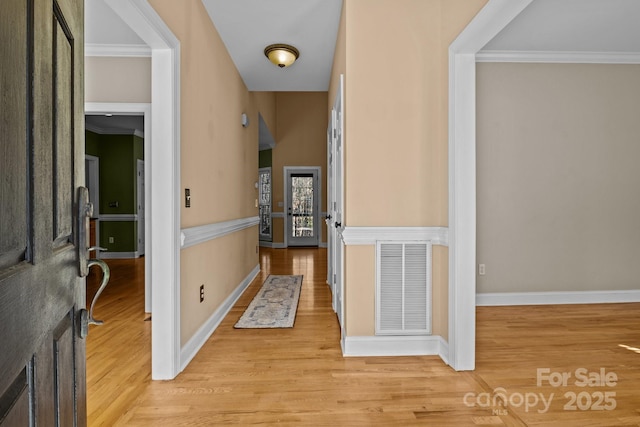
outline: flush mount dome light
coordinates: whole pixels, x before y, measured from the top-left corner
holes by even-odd
[[[294,47],[289,45],[283,44],[274,44],[266,47],[264,51],[266,57],[274,64],[281,68],[287,67],[291,65],[298,59],[299,55],[299,51]]]

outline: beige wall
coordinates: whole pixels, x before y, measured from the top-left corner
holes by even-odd
[[[640,199],[636,196],[640,177],[638,136],[640,132],[640,65],[540,64],[477,64],[477,174],[478,226],[477,261],[486,264],[486,276],[478,276],[478,292],[624,290],[640,288],[640,226]]]
[[[320,166],[322,171],[321,184],[321,210],[326,212],[326,202],[327,124],[326,108],[327,102],[327,92],[277,92],[276,97],[276,108],[277,114],[276,123],[276,145],[272,153],[272,176],[273,212],[283,212],[284,208],[277,205],[284,201],[284,187],[283,166]],[[283,219],[276,218],[274,222],[273,235],[273,242],[284,242],[283,225]],[[326,243],[326,227],[321,220],[321,241]]]
[[[256,99],[247,90],[200,0],[151,0],[150,2],[181,43],[181,103],[180,107],[181,125],[181,188],[191,188],[191,208],[181,207],[181,227],[188,227],[256,216],[258,211],[254,204],[258,194],[253,184],[257,181],[258,163],[257,139],[258,135]],[[258,263],[256,247],[259,240],[256,227],[181,251],[181,340],[183,345]],[[247,129],[241,126],[240,118],[243,112],[251,117],[251,124]],[[205,284],[205,303],[199,303],[198,295],[200,284]]]
[[[251,93],[255,100],[258,111],[262,116],[271,134],[275,140],[276,128],[276,97],[275,92],[251,92]],[[254,123],[257,125],[257,116]]]
[[[330,89],[329,106],[333,103],[338,74],[346,73],[345,96],[345,126],[348,130],[345,139],[345,221],[347,226],[448,226],[448,47],[486,2],[485,0],[345,0],[343,8],[344,23],[339,34]],[[359,309],[359,300],[371,305],[375,294],[375,264],[375,247],[367,249],[347,248],[345,260],[345,287],[347,336],[372,335],[375,326],[372,308]],[[446,248],[434,248],[433,294],[434,298],[434,334],[447,336],[448,265]]]
[[[85,102],[109,102],[132,103],[151,103],[151,58],[127,57],[85,57]]]

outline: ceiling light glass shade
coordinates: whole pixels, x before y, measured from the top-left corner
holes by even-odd
[[[291,65],[298,59],[299,55],[299,51],[294,47],[289,45],[283,44],[274,44],[266,47],[264,51],[266,57],[274,64],[281,68],[287,67]]]

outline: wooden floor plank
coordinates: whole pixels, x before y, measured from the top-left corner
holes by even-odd
[[[103,326],[91,328],[87,343],[88,414],[90,426],[235,425],[384,426],[392,425],[477,426],[635,426],[640,425],[640,304],[619,304],[477,308],[477,369],[472,372],[455,372],[437,357],[398,357],[342,358],[339,329],[326,282],[326,249],[263,249],[260,255],[262,270],[188,367],[174,381],[150,381],[150,322],[144,312],[144,260],[108,260],[114,275],[94,313],[107,322]],[[232,328],[269,274],[304,274],[303,285],[294,329],[236,329]],[[596,401],[598,392],[615,393],[615,410],[566,409],[569,392]],[[581,367],[591,374],[604,370],[618,375],[616,386],[577,387],[575,373]],[[538,368],[554,373],[571,373],[567,386],[553,387],[547,380],[538,385]],[[518,396],[548,398],[554,396],[547,411],[539,402],[536,406],[519,405]],[[95,292],[96,279],[91,282],[88,293]],[[484,405],[484,395],[497,404]]]

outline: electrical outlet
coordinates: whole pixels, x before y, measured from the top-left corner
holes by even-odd
[[[485,275],[486,271],[486,267],[485,264],[479,264],[478,273],[480,276]]]
[[[114,243],[114,237],[110,236],[108,239],[109,243],[112,244]]]
[[[204,300],[204,285],[203,283],[200,287],[200,302],[202,303]]]
[[[190,190],[189,188],[185,188],[185,206],[186,208],[190,208],[191,206],[191,197]]]

